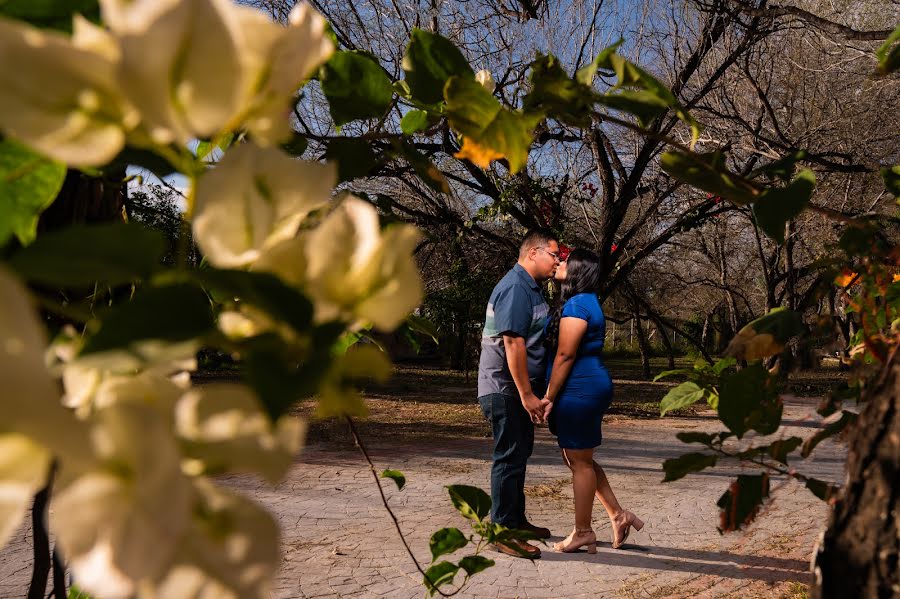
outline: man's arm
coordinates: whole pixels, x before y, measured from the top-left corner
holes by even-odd
[[[527,350],[524,338],[520,336],[504,334],[503,339],[507,363],[512,377],[523,405],[528,412],[533,422],[538,423],[543,422],[544,402],[533,393],[528,373],[527,360]]]

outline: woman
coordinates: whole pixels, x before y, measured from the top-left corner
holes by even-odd
[[[613,530],[613,548],[620,548],[627,538],[631,527],[641,531],[644,523],[631,512],[620,507],[602,467],[593,460],[593,449],[601,443],[601,420],[612,400],[612,382],[601,357],[605,334],[605,320],[596,292],[599,285],[600,266],[597,256],[589,251],[575,248],[557,269],[555,278],[562,283],[559,301],[548,324],[547,343],[555,354],[547,373],[548,385],[545,397],[550,403],[547,407],[551,432],[557,436],[564,460],[572,472],[575,504],[575,528],[566,539],[554,545],[556,551],[572,552],[586,546],[588,553],[596,553],[596,537],[591,525],[592,503],[595,494],[609,515]]]

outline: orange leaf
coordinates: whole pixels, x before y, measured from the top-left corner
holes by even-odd
[[[489,167],[491,161],[504,158],[503,154],[491,148],[477,144],[467,137],[463,141],[460,151],[454,155],[456,158],[467,159],[478,166],[485,169]]]

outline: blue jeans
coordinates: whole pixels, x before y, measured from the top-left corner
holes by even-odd
[[[532,454],[534,443],[534,425],[518,397],[497,393],[479,397],[479,403],[486,418],[491,426],[494,442],[491,475],[492,521],[510,528],[517,528],[526,524],[524,487],[527,461]]]

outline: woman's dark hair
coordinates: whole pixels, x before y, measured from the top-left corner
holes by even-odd
[[[597,293],[600,280],[600,264],[597,255],[588,250],[579,248],[571,251],[566,262],[566,278],[562,281],[560,294],[552,311],[545,342],[548,347],[554,347],[558,346],[559,326],[562,309],[566,301],[576,295],[583,293]]]

